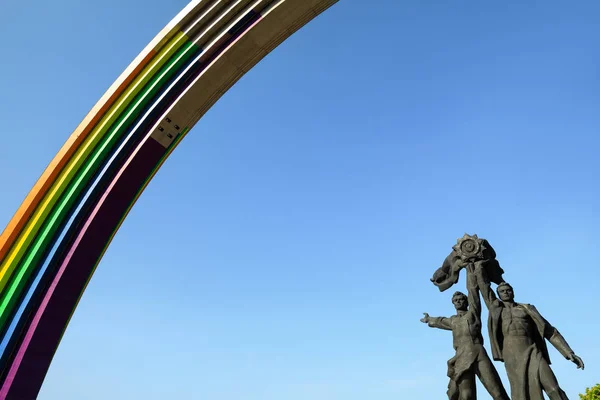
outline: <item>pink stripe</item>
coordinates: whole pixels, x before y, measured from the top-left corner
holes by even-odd
[[[54,293],[59,282],[67,267],[69,266],[70,260],[89,227],[105,201],[124,172],[133,161],[140,150],[150,138],[152,129],[137,147],[113,180],[105,192],[89,217],[69,251],[56,275],[48,289],[32,321],[22,342],[0,391],[0,400],[5,400],[17,375],[22,362],[48,304]],[[173,108],[206,71],[222,57],[226,54],[229,49],[239,41],[242,37],[262,20],[262,16],[251,25],[230,44],[223,50],[219,56],[214,59],[194,81],[177,99],[165,113],[161,119]]]
[[[33,337],[45,310],[64,272],[69,264],[70,260],[94,218],[99,211],[107,197],[119,178],[130,163],[141,147],[145,143],[140,143],[134,152],[109,186],[87,221],[81,231],[66,257],[57,273],[32,321],[25,337],[14,360],[10,370],[0,391],[0,399],[5,399],[14,380],[29,345]]]

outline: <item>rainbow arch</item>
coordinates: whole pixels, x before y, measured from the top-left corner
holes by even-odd
[[[0,399],[32,399],[36,398],[66,327],[96,267],[124,219],[158,169],[190,130],[217,100],[248,71],[282,42],[338,0],[193,0],[151,41],[112,85],[74,131],[43,173],[0,236]]]

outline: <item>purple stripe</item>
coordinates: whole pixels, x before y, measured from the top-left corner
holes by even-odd
[[[150,139],[141,144],[117,175],[91,214],[61,266],[31,324],[0,392],[0,399],[34,399],[38,394],[64,328],[79,297],[98,259],[115,228],[149,175],[167,150],[154,140]],[[26,355],[30,362],[22,362]]]

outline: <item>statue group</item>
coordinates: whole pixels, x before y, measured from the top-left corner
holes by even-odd
[[[544,318],[533,305],[514,302],[514,288],[503,280],[504,272],[496,259],[496,253],[487,240],[465,234],[457,243],[431,280],[442,292],[456,284],[462,270],[466,271],[467,295],[456,291],[451,299],[457,313],[449,317],[430,317],[426,312],[421,320],[430,327],[452,331],[455,354],[448,362],[448,375],[450,379],[447,394],[450,400],[473,400],[477,398],[475,378],[479,379],[491,397],[496,400],[544,400],[543,392],[552,400],[568,400],[566,393],[562,390],[552,369],[546,341],[550,342],[566,359],[571,361],[579,368],[585,368],[582,359],[575,354],[559,331]],[[481,316],[482,309],[480,296],[488,307],[488,329],[492,359],[503,362],[510,385],[510,397],[504,387],[497,371],[484,346]],[[492,290],[491,283],[497,284],[496,293]]]

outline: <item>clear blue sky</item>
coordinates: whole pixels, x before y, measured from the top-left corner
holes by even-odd
[[[595,1],[341,1],[269,55],[218,102],[169,159],[134,208],[103,259],[70,324],[41,392],[40,400],[121,399],[300,400],[425,400],[446,398],[446,361],[453,355],[450,332],[431,329],[420,323],[421,313],[451,315],[451,291],[440,294],[428,279],[463,232],[476,233],[490,240],[519,301],[532,303],[558,328],[587,365],[583,373],[552,349],[553,367],[570,399],[600,380],[598,318],[600,195],[597,182],[600,165],[599,3]],[[4,126],[0,174],[0,225],[4,227],[44,168],[97,99],[153,36],[188,2],[181,0],[36,1],[4,0],[0,5],[3,61],[0,65],[0,118]],[[504,365],[495,363],[506,383]]]

